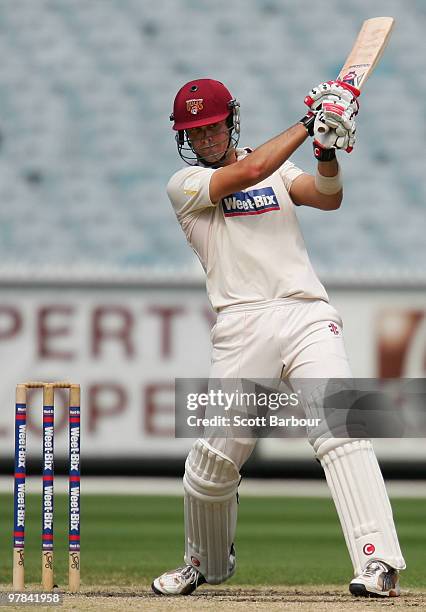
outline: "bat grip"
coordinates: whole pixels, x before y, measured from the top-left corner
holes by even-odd
[[[328,132],[330,128],[326,124],[322,125],[317,128],[317,132],[324,134]]]

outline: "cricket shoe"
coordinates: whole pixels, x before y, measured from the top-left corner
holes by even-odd
[[[155,594],[160,595],[190,595],[199,586],[207,582],[203,575],[192,565],[185,565],[185,566],[166,572],[153,581],[151,587]],[[236,555],[234,546],[232,543],[229,558],[229,578],[235,572],[236,564]]]
[[[368,597],[396,597],[400,595],[399,578],[399,572],[382,561],[374,560],[370,560],[366,565],[362,573],[351,581],[349,588],[350,592],[355,596]]]
[[[193,565],[187,565],[164,573],[153,581],[151,587],[155,594],[160,595],[189,595],[199,586],[207,582],[204,577]]]

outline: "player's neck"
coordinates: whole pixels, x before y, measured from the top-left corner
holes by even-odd
[[[230,165],[236,162],[237,162],[237,155],[236,150],[235,148],[231,148],[228,152],[224,160],[221,165],[224,166]]]

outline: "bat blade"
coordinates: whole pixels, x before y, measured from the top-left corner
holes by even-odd
[[[395,21],[393,17],[375,17],[364,21],[350,53],[338,75],[336,80],[344,82],[361,90],[368,78],[374,70],[386,47],[392,31]],[[321,133],[325,133],[329,131],[329,127],[325,125],[319,127],[317,131]]]
[[[392,17],[376,17],[364,21],[353,47],[336,79],[347,83],[361,89],[375,68],[385,49],[391,34],[395,21]]]

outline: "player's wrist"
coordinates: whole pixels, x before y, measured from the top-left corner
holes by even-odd
[[[332,161],[336,159],[336,155],[335,148],[324,148],[317,140],[313,140],[313,150],[315,158],[320,162],[328,162]]]
[[[326,176],[322,174],[318,167],[315,176],[315,186],[317,191],[325,195],[334,195],[343,189],[341,170],[339,165],[337,165],[337,173],[333,176]]]

